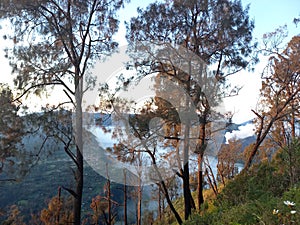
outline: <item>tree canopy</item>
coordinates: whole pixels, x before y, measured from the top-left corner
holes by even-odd
[[[83,184],[83,158],[82,154],[83,148],[82,111],[82,101],[84,90],[94,84],[94,80],[90,79],[88,71],[96,60],[110,53],[116,48],[117,44],[112,38],[118,27],[118,23],[116,11],[122,7],[125,1],[119,0],[75,0],[77,1],[69,0],[58,1],[54,0],[22,1],[4,1],[0,2],[0,19],[8,19],[11,23],[15,33],[6,36],[13,40],[14,45],[12,51],[7,51],[9,60],[15,75],[16,73],[15,84],[20,92],[17,98],[19,100],[25,95],[33,92],[38,95],[48,87],[54,87],[61,86],[66,96],[67,101],[58,102],[58,106],[69,103],[75,111],[74,131],[76,150],[71,150],[69,144],[66,145],[66,150],[68,154],[73,160],[76,166],[76,171],[75,175],[76,185],[75,190],[67,189],[74,196],[74,223],[79,225],[81,218],[81,208]],[[84,87],[84,81],[88,81],[86,85]]]
[[[133,56],[134,65],[139,71],[142,76],[158,72],[161,77],[166,77],[174,82],[178,88],[184,89],[185,94],[180,94],[173,89],[167,98],[167,100],[177,97],[178,106],[176,110],[182,108],[187,117],[185,121],[181,121],[182,129],[182,147],[184,164],[182,168],[183,190],[185,202],[185,220],[191,213],[191,208],[195,205],[191,196],[189,184],[189,152],[191,148],[195,148],[194,152],[198,152],[199,156],[198,173],[198,194],[198,210],[203,202],[202,188],[203,180],[202,163],[207,137],[207,125],[212,118],[213,107],[217,105],[221,94],[220,83],[224,84],[227,76],[247,67],[252,59],[252,54],[255,48],[255,43],[252,43],[252,32],[255,24],[249,18],[247,6],[244,10],[240,1],[216,0],[194,0],[192,1],[172,1],[151,3],[146,9],[138,9],[138,16],[131,19],[127,26],[127,39],[132,48],[141,50],[142,54]],[[198,113],[198,129],[197,144],[193,145],[190,141],[192,129],[193,119],[188,113],[193,111]],[[207,71],[207,65],[214,66],[215,70],[210,75]],[[146,52],[151,57],[142,56]],[[179,218],[178,223],[182,223]]]

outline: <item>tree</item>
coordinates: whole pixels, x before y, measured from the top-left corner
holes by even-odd
[[[235,164],[242,158],[241,155],[242,151],[241,153],[242,144],[240,140],[235,139],[227,141],[230,143],[223,145],[218,154],[218,164],[217,166],[218,170],[218,174],[220,178],[225,187],[225,180],[233,178],[236,174],[236,166]]]
[[[275,105],[278,100],[284,101],[286,99],[290,98],[293,93],[297,92],[299,75],[297,71],[297,61],[299,57],[298,46],[299,48],[299,37],[295,36],[288,44],[287,48],[283,51],[277,59],[270,57],[270,63],[274,65],[274,69],[270,69],[270,74],[265,74],[264,79],[262,90],[263,97],[265,102],[270,104],[271,109]],[[294,139],[296,135],[296,124],[300,117],[299,113],[299,102],[298,98],[294,98],[289,104],[289,106],[284,110],[286,113],[285,117],[280,120],[274,123],[274,131],[277,130],[277,134],[279,132],[285,135],[279,135],[285,138],[285,140],[281,140],[286,144],[289,137]],[[277,93],[281,96],[274,96],[274,92],[270,91],[273,82],[281,87],[285,87],[285,90],[280,93]],[[276,140],[280,143],[280,137],[275,137],[275,132],[272,132],[275,140]],[[271,77],[269,76],[273,73],[276,74]]]
[[[224,83],[226,77],[246,67],[249,62],[249,57],[252,52],[254,46],[251,45],[253,25],[248,16],[248,7],[243,9],[240,1],[217,0],[205,1],[198,0],[188,1],[168,1],[165,3],[155,3],[150,5],[144,10],[138,9],[139,14],[136,18],[132,18],[129,25],[127,23],[127,38],[130,43],[134,45],[144,41],[155,44],[159,46],[163,43],[169,46],[181,46],[203,60],[204,64],[217,65],[213,75],[217,81]],[[179,63],[170,62],[168,54],[164,54],[163,60],[154,52],[158,48],[152,48],[144,44],[142,51],[150,51],[151,58],[139,57],[134,59],[134,65],[141,70],[141,76],[147,75],[156,72],[160,72],[174,80],[185,89],[186,95],[191,97],[192,101],[185,101],[186,108],[193,104],[199,112],[198,123],[199,134],[197,148],[194,152],[198,152],[199,156],[198,197],[198,209],[203,202],[202,185],[203,179],[202,164],[204,151],[207,135],[205,131],[213,107],[217,100],[219,95],[215,96],[215,101],[211,102],[207,101],[208,97],[201,86],[204,83],[198,82],[206,75],[206,70],[202,68],[198,68],[197,73],[191,74],[187,70],[185,76],[177,72],[181,69]],[[191,215],[192,201],[190,197],[189,182],[189,164],[186,160],[183,170],[185,209],[185,220]],[[185,151],[190,148],[188,139],[190,132],[189,126],[185,126]],[[186,67],[191,66],[191,59],[182,57]],[[189,154],[186,152],[185,160]],[[182,51],[177,55],[182,56]]]
[[[285,146],[279,150],[275,157],[279,166],[281,171],[284,172],[285,176],[289,178],[289,186],[292,187],[298,182],[299,182],[300,169],[300,144],[299,137],[297,137]]]
[[[18,114],[19,108],[17,104],[13,103],[13,94],[10,88],[6,85],[0,83],[0,103],[1,107],[0,112],[0,169],[0,181],[14,181],[22,176],[23,169],[25,169],[28,154],[22,150],[22,138],[25,133],[24,127],[22,119]]]
[[[71,203],[70,199],[64,199],[61,195],[61,187],[59,187],[58,190],[58,194],[52,198],[50,200],[48,204],[48,208],[43,209],[40,214],[40,219],[42,223],[46,225],[57,224],[57,225],[62,224],[72,223],[73,217],[71,210]]]
[[[19,224],[20,225],[25,225],[23,218],[23,216],[21,216],[21,213],[18,207],[19,206],[13,205],[12,205],[9,210],[8,215],[7,214],[8,218],[2,222],[4,223],[2,224],[8,224],[15,225]]]
[[[40,94],[48,90],[47,87],[61,87],[68,100],[59,104],[69,103],[75,110],[75,134],[76,150],[72,151],[67,144],[66,146],[68,154],[74,162],[76,166],[76,185],[75,190],[69,190],[74,198],[74,224],[80,225],[83,181],[83,161],[82,152],[83,148],[82,133],[82,110],[82,100],[84,89],[84,80],[88,78],[88,69],[96,59],[113,51],[117,45],[112,38],[118,27],[118,21],[116,18],[116,11],[123,5],[124,1],[120,0],[103,1],[97,0],[78,0],[74,1],[68,0],[60,1],[50,0],[28,1],[4,1],[0,2],[0,15],[2,19],[9,19],[14,29],[14,33],[11,37],[15,44],[9,58],[14,74],[17,74],[15,84],[20,91],[20,95],[16,98],[19,100],[24,96],[31,93]]]
[[[251,149],[248,153],[248,157],[245,165],[245,169],[248,170],[252,163],[261,145],[268,135],[273,133],[274,140],[277,140],[277,144],[281,142],[281,147],[283,147],[288,129],[291,137],[295,138],[296,121],[299,120],[299,103],[300,91],[299,80],[300,76],[298,63],[300,56],[299,45],[300,47],[300,37],[295,35],[282,53],[271,51],[272,55],[269,59],[269,64],[263,74],[263,77],[261,93],[262,98],[261,102],[262,108],[258,111],[252,110],[257,117],[257,134],[256,141]],[[265,36],[265,37],[275,44],[282,41],[282,29],[278,29],[277,31]],[[281,136],[276,138],[276,130],[281,132]],[[272,47],[277,47],[276,45]]]
[[[169,151],[162,154],[159,150],[160,147],[158,143],[163,143],[164,137],[160,132],[163,126],[162,121],[152,121],[156,117],[160,117],[164,118],[160,112],[156,112],[152,110],[153,102],[149,102],[144,105],[140,112],[133,115],[129,115],[129,120],[127,117],[124,111],[120,112],[118,109],[118,104],[124,107],[120,108],[125,110],[124,101],[113,101],[112,99],[112,107],[117,114],[115,119],[123,121],[126,125],[127,118],[129,121],[125,129],[130,129],[126,133],[121,129],[117,128],[113,133],[113,137],[118,139],[118,142],[111,151],[115,154],[120,161],[133,165],[136,169],[136,173],[134,178],[131,178],[135,181],[134,183],[137,187],[136,196],[137,194],[137,224],[141,223],[141,195],[143,178],[147,178],[144,180],[150,180],[158,185],[161,191],[164,195],[168,204],[178,223],[182,224],[183,222],[173,203],[168,189],[167,178],[169,174],[168,167],[165,171],[166,166],[161,164],[165,162],[161,159],[166,159]],[[146,167],[148,171],[144,171]],[[170,121],[171,120],[167,120],[166,123]]]
[[[117,214],[115,207],[119,205],[117,202],[113,201],[112,197],[111,188],[111,182],[107,169],[107,181],[105,185],[104,186],[104,196],[97,195],[96,197],[92,199],[92,204],[91,202],[90,206],[93,211],[92,222],[93,224],[97,224],[101,222],[101,218],[106,225],[110,225],[114,224],[115,218]]]
[[[132,137],[132,136],[124,134],[122,129],[118,127],[114,130],[113,138],[118,139],[118,143],[113,145],[113,149],[110,150],[113,154],[117,156],[118,160],[119,160],[135,168],[134,178],[130,180],[134,185],[134,190],[131,195],[136,201],[136,224],[141,225],[142,221],[142,201],[143,189],[142,176],[144,176],[142,167],[145,166],[143,154],[143,151],[139,145],[141,145],[140,140]],[[124,223],[127,223],[127,198],[127,193],[126,186],[127,178],[128,174],[132,175],[132,170],[127,173],[124,169],[124,188],[125,186],[124,193]],[[118,119],[122,120],[121,118]]]

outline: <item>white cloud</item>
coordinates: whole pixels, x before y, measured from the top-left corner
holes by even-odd
[[[239,130],[235,130],[230,133],[228,131],[225,135],[226,141],[227,144],[229,142],[227,141],[234,138],[239,139],[241,139],[254,135],[255,131],[255,125],[251,123],[249,123],[247,124],[239,127]]]

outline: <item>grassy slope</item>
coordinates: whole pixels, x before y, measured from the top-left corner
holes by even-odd
[[[240,174],[233,180],[229,181],[227,185],[222,190],[217,199],[211,190],[206,190],[204,193],[206,201],[200,214],[198,212],[194,212],[190,220],[183,223],[187,225],[253,225],[264,224],[268,225],[281,224],[300,224],[300,182],[290,188],[288,176],[286,172],[274,162],[271,163],[266,162],[254,167],[247,173]],[[167,207],[163,221],[155,221],[155,225],[169,224],[173,225],[177,224],[174,218]],[[183,199],[181,198],[174,202],[179,213],[183,217],[184,208]],[[288,206],[283,203],[288,200],[295,203],[295,206]],[[274,209],[279,210],[277,214],[273,214]],[[291,214],[293,210],[297,213]]]

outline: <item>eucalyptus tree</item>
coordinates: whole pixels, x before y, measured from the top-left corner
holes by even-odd
[[[20,94],[18,98],[19,99],[28,94],[38,94],[48,91],[49,87],[60,86],[56,91],[62,91],[66,96],[67,101],[59,102],[61,104],[70,104],[75,110],[76,121],[75,122],[75,137],[76,149],[73,150],[66,146],[66,151],[76,165],[76,186],[74,190],[68,190],[74,196],[74,224],[80,224],[83,181],[83,165],[82,114],[83,110],[82,105],[82,97],[85,89],[84,82],[88,75],[88,69],[95,61],[110,53],[117,47],[117,43],[113,41],[113,36],[116,32],[118,27],[118,22],[116,14],[117,10],[121,8],[125,1],[121,0],[41,0],[33,1],[5,0],[0,2],[0,13],[1,19],[7,19],[11,24],[14,30],[13,34],[7,34],[5,38],[10,37],[14,43],[12,50],[8,56],[14,74],[16,74],[15,82]],[[61,99],[61,94],[56,93],[58,98]]]
[[[225,83],[226,77],[239,71],[245,68],[249,65],[251,55],[255,46],[252,42],[252,32],[255,24],[249,19],[248,11],[250,7],[242,8],[241,1],[217,0],[194,0],[190,1],[178,0],[173,1],[159,2],[151,4],[145,9],[138,9],[138,16],[132,19],[127,25],[127,38],[130,44],[135,45],[146,42],[159,46],[166,44],[169,46],[179,46],[184,48],[195,56],[201,59],[203,64],[214,66],[213,75],[216,81],[212,83],[211,88],[215,90],[216,95],[213,101],[209,102],[205,92],[208,88],[203,88],[201,80],[207,75],[207,69],[200,65],[193,74],[186,70],[184,75],[178,71],[181,71],[180,64],[164,60],[168,57],[153,57],[149,60],[141,56],[133,59],[135,67],[140,71],[142,76],[159,72],[172,79],[186,91],[186,95],[191,97],[191,101],[186,103],[186,107],[192,104],[195,106],[198,113],[198,128],[199,134],[197,144],[193,147],[198,154],[199,161],[198,176],[198,209],[204,201],[202,192],[203,186],[203,182],[202,161],[207,139],[206,126],[209,122],[212,111],[212,107],[216,105],[222,92],[223,92],[216,83]],[[185,220],[191,215],[192,201],[189,188],[189,163],[186,161],[183,170],[184,193],[185,203]],[[190,147],[188,141],[190,130],[189,126],[185,126],[185,151]],[[146,44],[141,51],[150,51],[155,56],[157,48],[148,48]],[[182,58],[186,65],[191,65],[191,58]]]

